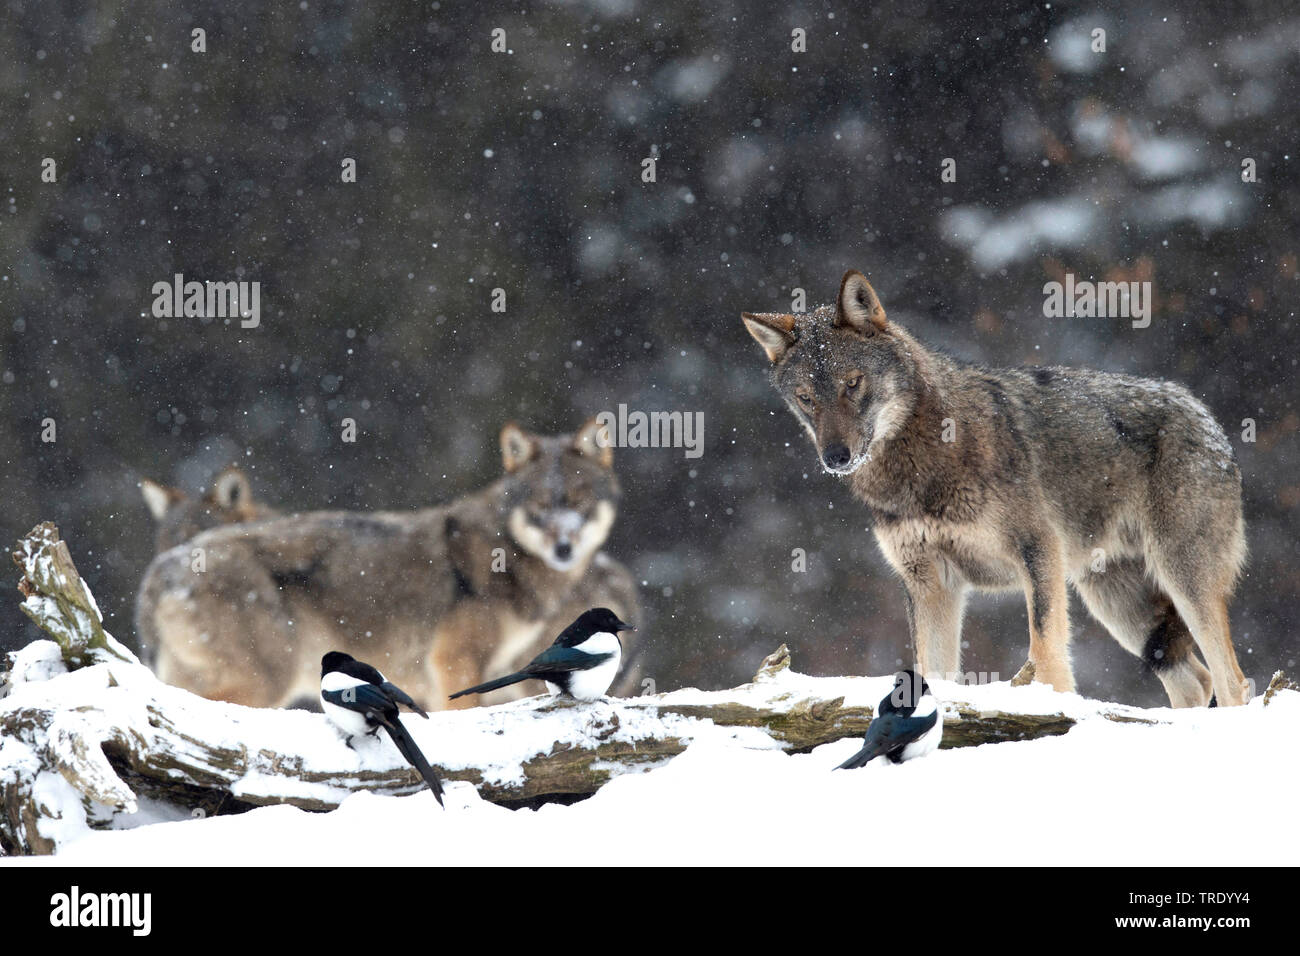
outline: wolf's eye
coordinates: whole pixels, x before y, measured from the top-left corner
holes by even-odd
[[[854,391],[859,387],[862,381],[862,373],[855,373],[845,380],[845,387],[847,391]]]
[[[813,403],[811,395],[803,392],[796,393],[796,397],[799,403],[806,408],[811,408]]]

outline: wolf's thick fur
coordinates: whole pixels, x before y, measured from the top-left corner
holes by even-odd
[[[1239,471],[1230,442],[1202,404],[1178,384],[1071,368],[985,369],[928,349],[887,317],[874,291],[860,272],[845,274],[836,305],[801,315],[744,313],[744,324],[769,356],[773,383],[809,434],[825,470],[849,478],[854,494],[874,512],[874,533],[884,555],[903,581],[918,669],[928,676],[959,673],[963,608],[968,590],[1023,590],[1029,611],[1029,655],[1038,679],[1061,691],[1073,691],[1067,585],[1071,582],[1091,612],[1125,649],[1145,660],[1160,678],[1174,707],[1205,705],[1214,693],[1220,705],[1242,705],[1250,694],[1230,638],[1227,605],[1246,554]]]
[[[428,708],[473,706],[479,699],[467,697],[446,705],[447,693],[525,664],[584,609],[603,604],[628,621],[638,618],[636,587],[627,570],[599,552],[614,522],[620,491],[612,466],[612,450],[597,443],[598,426],[593,420],[574,435],[536,436],[508,424],[500,436],[506,474],[491,486],[446,505],[410,512],[314,512],[213,529],[158,555],[145,573],[137,603],[137,626],[142,642],[155,653],[160,678],[206,696],[256,706],[281,706],[316,695],[322,654],[335,649],[369,661]],[[536,689],[530,683],[489,698],[507,699]],[[192,551],[201,549],[205,570],[193,570]]]

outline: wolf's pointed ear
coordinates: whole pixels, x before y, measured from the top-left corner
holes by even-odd
[[[794,315],[773,313],[742,313],[742,319],[751,335],[762,346],[771,362],[776,364],[795,341],[793,331],[795,320]]]
[[[251,502],[251,489],[247,478],[240,468],[231,465],[218,474],[214,481],[211,496],[212,501],[223,509],[231,509]]]
[[[176,502],[184,497],[183,493],[175,489],[167,488],[145,478],[140,484],[142,495],[148,508],[155,519],[161,520]]]
[[[505,425],[500,434],[500,445],[504,467],[507,472],[512,472],[526,463],[534,457],[538,448],[537,440],[526,433],[518,426],[512,422]]]
[[[613,466],[613,445],[611,432],[606,422],[601,419],[610,413],[603,413],[588,420],[576,433],[573,440],[573,448],[584,456],[594,459],[607,469]]]
[[[835,325],[849,328],[866,333],[885,330],[887,326],[886,314],[868,280],[857,270],[849,270],[843,277],[836,307]]]

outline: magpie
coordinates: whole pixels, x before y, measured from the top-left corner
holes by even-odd
[[[536,657],[520,671],[452,694],[451,699],[475,693],[483,693],[530,679],[542,679],[552,694],[564,694],[582,700],[598,699],[604,696],[619,669],[622,649],[618,632],[636,628],[620,620],[611,610],[602,607],[585,611],[557,637],[552,645]]]
[[[926,755],[938,748],[942,735],[942,714],[924,678],[909,669],[896,674],[894,688],[882,701],[866,733],[862,750],[835,769],[853,769],[862,767],[881,754],[895,764]]]
[[[332,651],[323,655],[320,697],[323,711],[330,722],[346,734],[351,747],[351,738],[363,734],[374,735],[379,727],[383,727],[405,759],[418,771],[434,794],[439,804],[443,805],[443,787],[399,718],[399,705],[404,705],[428,720],[428,715],[402,690],[386,680],[377,669],[342,652]]]

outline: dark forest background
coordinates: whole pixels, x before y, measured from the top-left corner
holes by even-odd
[[[647,672],[661,689],[742,682],[779,642],[792,644],[796,668],[815,673],[886,673],[908,654],[903,599],[845,485],[820,472],[806,439],[766,382],[763,356],[739,322],[741,310],[789,310],[792,288],[806,288],[810,306],[832,299],[845,268],[867,272],[890,314],[930,342],[986,364],[1075,364],[1179,380],[1205,401],[1228,431],[1243,467],[1251,561],[1231,614],[1242,668],[1258,682],[1295,663],[1298,568],[1297,346],[1300,9],[1275,2],[977,4],[596,0],[562,3],[4,2],[0,19],[0,541],[11,542],[41,519],[56,521],[117,636],[133,645],[132,603],[154,536],[137,484],[144,477],[197,490],[221,465],[240,462],[261,498],[282,508],[417,508],[468,492],[499,474],[496,433],[509,418],[538,431],[565,431],[604,408],[705,412],[705,455],[649,449],[616,453],[626,498],[608,550],[635,570],[646,611]],[[1042,285],[1069,272],[1081,279],[1151,279],[1157,301],[1149,329],[1115,319],[1045,319]],[[1164,703],[1161,687],[1074,603],[1076,667],[1083,693],[1144,704]],[[261,282],[262,326],[151,316],[153,282],[187,278]],[[1011,676],[1028,650],[1023,600],[977,598],[967,615],[965,669]],[[0,603],[0,643],[12,648],[36,636],[11,595]],[[341,418],[357,420],[360,440],[339,441]],[[42,158],[57,160],[58,182],[40,182]],[[641,182],[641,159],[654,155],[658,182]],[[340,182],[343,158],[357,159],[358,182]],[[511,52],[491,53],[491,30],[501,27]],[[791,572],[794,547],[809,552],[808,572]],[[507,313],[490,311],[494,287],[507,290]],[[807,53],[791,52],[792,29],[807,30]],[[206,30],[207,53],[190,52],[193,28]],[[956,159],[957,182],[940,182],[941,161]],[[57,442],[40,441],[44,418],[57,421]],[[1091,52],[1092,29],[1106,29],[1106,52]],[[1244,158],[1256,161],[1258,182],[1241,182]],[[1242,442],[1242,419],[1257,421],[1257,441]]]

